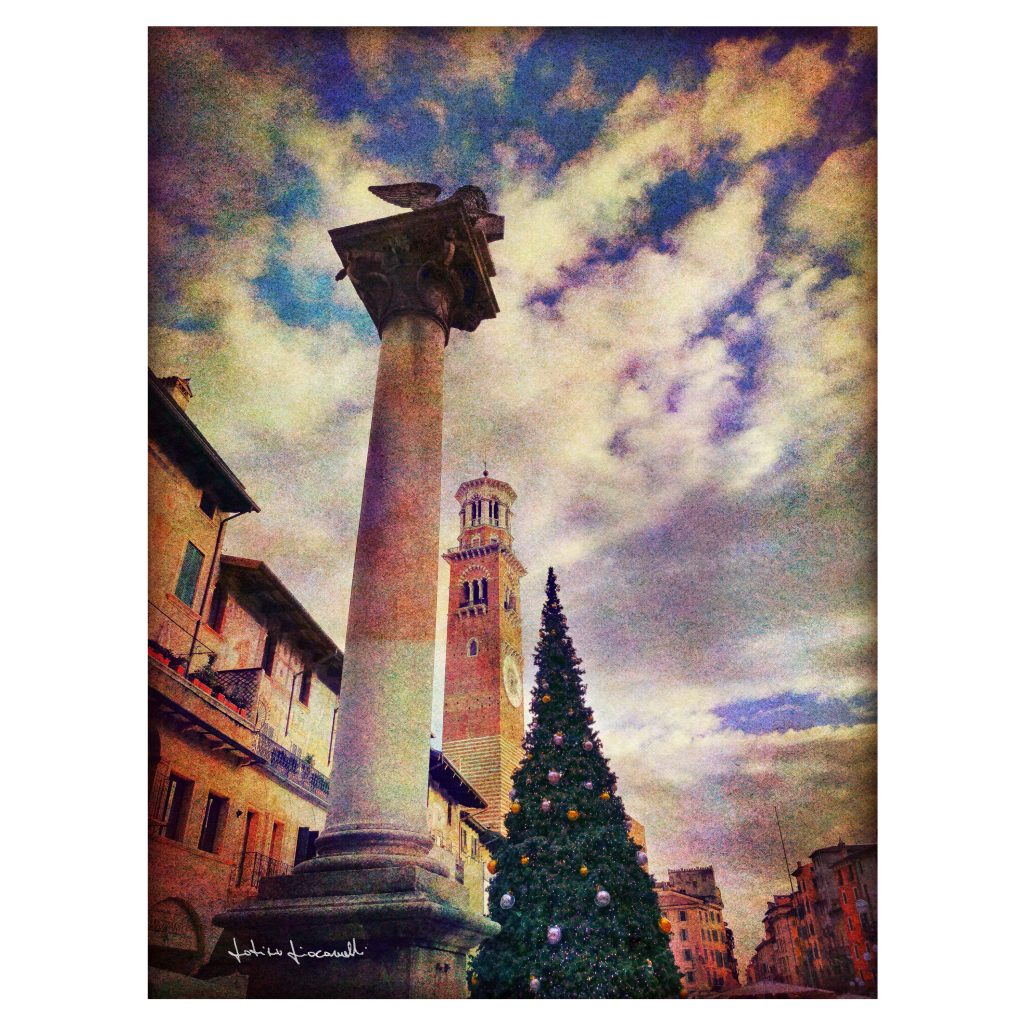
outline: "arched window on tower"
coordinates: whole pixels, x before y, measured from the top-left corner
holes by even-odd
[[[482,582],[482,587],[481,594],[483,603],[487,605],[488,597],[488,582],[485,577]]]
[[[479,647],[477,639],[470,639],[467,652],[469,657],[473,657],[477,656]]]
[[[470,603],[470,585],[468,581],[464,581],[462,585],[463,594],[462,603],[464,606]]]
[[[479,603],[480,599],[480,588],[479,581],[474,580],[472,584],[472,591],[473,603]]]

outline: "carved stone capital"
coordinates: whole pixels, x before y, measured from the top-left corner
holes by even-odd
[[[495,317],[499,309],[489,279],[495,272],[487,240],[501,237],[500,218],[490,213],[483,217],[459,198],[428,208],[330,231],[330,237],[344,267],[338,277],[348,276],[380,333],[392,317],[410,312],[430,317],[444,329],[446,344],[452,328],[473,332],[482,320]]]

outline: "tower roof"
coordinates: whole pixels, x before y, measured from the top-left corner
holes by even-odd
[[[496,490],[505,494],[510,503],[516,500],[517,494],[510,484],[499,480],[491,476],[485,471],[482,476],[463,482],[458,489],[455,496],[456,501],[461,502],[465,496],[475,490],[482,490],[487,489]]]

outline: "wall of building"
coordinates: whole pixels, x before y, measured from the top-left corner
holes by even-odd
[[[733,964],[721,907],[675,889],[667,883],[661,883],[656,890],[661,911],[670,921],[673,929],[670,939],[670,947],[677,965],[683,977],[683,983],[688,995],[698,995],[735,987],[738,983]]]
[[[148,566],[149,636],[176,653],[188,653],[201,599],[211,572],[215,573],[214,554],[219,527],[226,514],[217,509],[211,519],[200,508],[203,491],[176,467],[170,455],[151,437],[149,444],[149,553]],[[174,595],[187,546],[190,541],[203,553],[204,557],[192,605],[185,604]]]

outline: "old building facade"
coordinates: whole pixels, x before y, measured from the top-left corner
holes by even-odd
[[[343,661],[342,652],[265,563],[222,553],[230,518],[259,510],[245,488],[187,416],[190,382],[174,377],[161,380],[149,374],[149,611],[148,615],[149,773],[149,934],[151,995],[243,995],[245,981],[236,973],[212,971],[208,963],[222,932],[211,923],[215,914],[253,896],[263,878],[289,872],[295,863],[314,855],[316,838],[324,825],[334,751]],[[440,751],[431,752],[427,791],[428,817],[435,844],[432,854],[468,889],[474,909],[485,911],[486,844],[495,838],[476,816],[486,808],[485,801]]]
[[[656,891],[662,912],[671,923],[670,947],[681,974],[686,994],[695,996],[727,990],[739,984],[731,932],[724,919],[724,905],[720,890],[715,882],[713,866],[688,869],[670,869],[667,881],[657,883]]]
[[[799,862],[792,873],[797,885],[794,893],[774,896],[764,916],[765,937],[759,945],[748,969],[748,977],[755,981],[775,981],[843,993],[854,990],[861,994],[874,994],[877,984],[877,845],[848,845],[840,840],[838,844],[813,851],[809,862]]]

